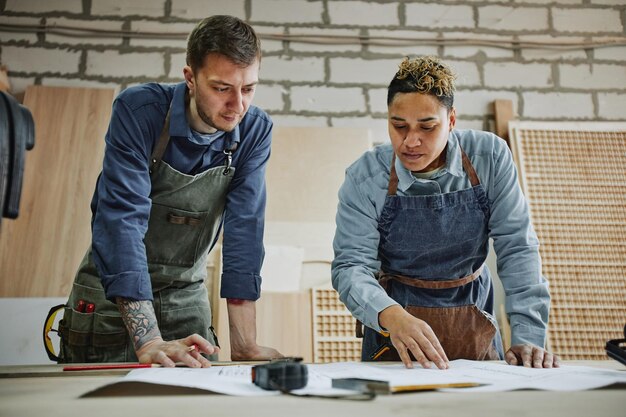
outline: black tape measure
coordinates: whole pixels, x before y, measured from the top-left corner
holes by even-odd
[[[261,365],[257,365],[252,368],[252,382],[263,389],[268,390],[279,390],[283,392],[304,388],[308,381],[308,373],[306,365],[288,360],[284,360]]]

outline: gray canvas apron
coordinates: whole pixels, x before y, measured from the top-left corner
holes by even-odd
[[[395,152],[392,161],[388,192],[378,225],[380,235],[379,250],[381,269],[378,279],[389,295],[410,313],[428,323],[440,341],[449,359],[501,359],[503,355],[500,335],[493,314],[493,288],[488,269],[484,264],[488,249],[488,225],[490,206],[486,193],[468,157],[461,149],[464,170],[470,178],[471,188],[454,192],[421,196],[397,196],[398,177],[395,168]],[[366,327],[363,341],[362,360],[401,360],[388,338]]]
[[[164,340],[174,340],[197,333],[212,343],[216,343],[211,325],[211,314],[207,291],[204,281],[207,275],[206,264],[209,246],[216,240],[221,224],[228,187],[234,175],[234,168],[230,166],[232,153],[236,146],[224,150],[227,166],[216,167],[196,175],[187,175],[179,172],[163,161],[162,157],[169,142],[169,111],[162,132],[152,154],[150,171],[152,188],[150,197],[152,202],[148,226],[144,240],[154,299],[153,303],[160,331]],[[61,339],[60,362],[114,362],[137,361],[134,349],[116,305],[106,299],[92,256],[91,247],[87,252],[78,270],[59,328]],[[76,310],[79,300],[95,305],[93,312],[80,312]]]

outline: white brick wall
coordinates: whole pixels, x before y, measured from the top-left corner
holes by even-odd
[[[481,85],[481,82],[479,72],[476,63],[472,62],[460,61],[446,60],[445,62],[449,65],[453,72],[456,76],[456,84],[457,88],[462,87],[473,86],[477,86]]]
[[[69,36],[50,33],[46,33],[45,38],[46,42],[63,44],[78,45],[122,45],[122,37],[88,37],[83,34],[78,34],[78,36]],[[60,18],[47,18],[47,25],[52,27],[57,26],[63,26],[87,29],[92,29],[118,31],[122,29],[123,22],[117,21],[106,20],[88,21],[76,19]]]
[[[32,32],[16,32],[4,31],[0,29],[0,39],[6,42],[11,41],[25,41],[31,43],[37,42],[37,34]],[[41,19],[35,18],[20,17],[10,16],[4,16],[0,15],[0,24],[25,25],[39,25]]]
[[[626,61],[626,45],[624,46],[620,46],[599,48],[594,51],[594,57],[601,60],[622,61]]]
[[[306,111],[323,113],[332,112],[342,113],[347,112],[365,112],[365,100],[363,92],[361,88],[346,88],[295,86],[291,88],[291,109],[295,111]]]
[[[378,88],[374,89],[368,89],[369,106],[372,113],[382,113],[386,114],[388,110],[387,103],[387,88]],[[391,76],[390,79],[391,82]]]
[[[82,13],[82,0],[7,0],[5,10],[13,12],[22,12],[37,13],[56,12]]]
[[[494,113],[493,104],[494,100],[512,100],[514,112],[517,112],[517,104],[518,98],[516,93],[506,91],[462,90],[455,93],[455,106],[457,110],[457,118],[461,118],[469,116],[476,116],[491,115]]]
[[[142,77],[157,78],[164,75],[164,59],[162,53],[131,53],[123,54],[116,51],[105,51],[103,52],[89,51],[87,55],[87,62],[86,75],[110,77]]]
[[[46,49],[38,47],[28,48],[24,48],[13,46],[2,46],[2,63],[8,66],[11,71],[26,73],[30,74],[35,73],[49,73],[74,74],[78,72],[81,52],[77,51],[71,51],[60,49]]]
[[[600,9],[596,8],[590,9],[568,9],[554,8],[552,12],[554,28],[559,31],[566,32],[594,32],[598,31],[605,32],[614,32],[623,34],[624,28],[621,21],[619,10],[611,9]]]
[[[163,16],[164,12],[165,2],[164,0],[134,0],[130,1],[126,0],[92,0],[91,10],[91,14],[95,16],[102,15],[111,15],[124,16],[133,15],[155,17]]]
[[[270,56],[262,59],[262,67],[260,76],[265,80],[277,80],[275,81],[287,80],[294,82],[308,81],[313,82],[324,80],[324,58],[303,58],[299,57],[288,59],[281,57]]]
[[[626,118],[626,94],[608,93],[599,93],[598,95],[599,113],[603,115],[606,119],[623,120]]]
[[[382,54],[394,54],[399,56],[412,55],[410,56],[427,55],[436,55],[438,50],[436,45],[427,44],[417,41],[412,41],[407,45],[403,43],[403,46],[388,46],[390,41],[385,41],[384,46],[369,45],[368,50],[373,53]],[[388,38],[415,39],[433,39],[433,32],[406,31],[404,30],[370,30],[369,32],[369,36],[373,38],[383,37]]]
[[[379,26],[399,25],[398,5],[395,1],[388,4],[371,3],[360,1],[344,1],[336,0],[328,2],[328,9],[331,23],[339,25]]]
[[[255,22],[304,23],[322,23],[323,4],[320,2],[309,2],[302,0],[255,0],[251,2],[251,21]]]
[[[263,58],[255,104],[272,112],[278,124],[295,125],[386,124],[386,87],[404,56],[436,55],[452,66],[458,75],[456,100],[459,111],[459,127],[490,127],[493,123],[491,100],[498,98],[512,99],[521,119],[626,120],[626,46],[591,47],[585,44],[572,49],[512,47],[512,41],[575,42],[626,40],[626,2],[621,0],[412,0],[6,0],[0,2],[0,23],[38,25],[43,19],[50,25],[116,30],[130,28],[131,34],[123,38],[112,36],[90,36],[72,37],[49,33],[38,36],[35,29],[25,32],[0,32],[0,64],[8,65],[10,81],[15,80],[22,90],[28,82],[85,86],[127,86],[146,81],[179,82],[185,60],[186,35],[176,39],[141,39],[132,35],[132,31],[187,34],[200,19],[213,14],[230,14],[249,20],[262,39]],[[352,36],[355,42],[347,44],[316,44],[265,38],[283,34]],[[399,46],[366,44],[360,37],[373,39],[395,37],[407,40]],[[479,44],[483,40],[499,41],[503,46]],[[437,44],[423,39],[441,39]]]
[[[317,44],[292,41],[289,45],[290,50],[297,52],[357,52],[361,50],[361,45],[357,44]],[[313,36],[317,35],[330,36],[342,36],[359,37],[359,31],[354,29],[333,29],[305,28],[294,28],[290,30],[290,35],[300,35]]]
[[[268,112],[273,111],[279,111],[283,110],[284,104],[283,95],[284,89],[273,85],[265,85],[259,84],[256,88],[253,104]]]
[[[141,20],[143,21],[131,22],[131,30],[139,32],[160,33],[183,33],[187,34],[191,32],[195,26],[195,23],[165,23]],[[138,38],[131,38],[129,42],[130,46],[134,47],[138,46],[147,47],[169,47],[185,49],[187,44],[186,36],[179,39]]]
[[[560,65],[561,83],[561,87],[568,87],[585,90],[594,89],[618,89],[626,87],[626,66],[622,65],[608,65],[596,64],[591,66],[586,64],[584,65]]]
[[[484,54],[488,59],[503,58],[513,58],[514,51],[505,47],[501,47],[482,45],[471,45],[465,46],[460,43],[460,41],[466,42],[469,39],[474,39],[478,42],[505,42],[508,44],[510,37],[493,35],[470,36],[466,33],[462,32],[447,32],[443,34],[443,39],[456,40],[457,42],[448,46],[443,47],[443,57],[466,58],[474,57],[478,54]]]
[[[361,59],[339,58],[331,58],[330,63],[330,81],[334,83],[362,83],[382,85],[388,85],[397,70],[400,59],[371,60]]]
[[[593,117],[593,104],[591,94],[567,93],[547,93],[529,92],[522,94],[523,100],[523,113],[525,118],[532,119],[589,119]]]
[[[184,19],[199,20],[212,15],[232,15],[245,20],[245,0],[230,0],[226,1],[222,0],[172,0],[171,11],[171,16]]]
[[[542,64],[528,63],[524,64],[518,63],[486,63],[484,67],[485,84],[494,87],[502,87],[506,88],[519,87],[544,88],[554,86],[554,81],[552,78],[552,67],[548,64]]]
[[[171,59],[170,70],[168,76],[170,78],[183,80],[183,69],[186,64],[186,53],[177,53],[171,55]]]
[[[521,50],[521,56],[526,60],[535,60],[539,59],[543,60],[560,61],[565,59],[572,60],[587,60],[587,55],[585,51],[582,47],[579,49],[565,50],[538,48],[529,48]],[[520,41],[531,42],[554,43],[559,41],[559,39],[553,36],[539,35],[531,35],[527,36],[519,36]],[[567,42],[583,42],[587,40],[583,37],[568,37]]]
[[[441,28],[443,27],[452,28],[474,28],[475,24],[472,7],[463,5],[443,5],[432,3],[426,3],[422,4],[406,4],[406,26],[413,26]]]
[[[548,29],[548,11],[546,8],[530,7],[517,7],[517,8],[502,6],[486,6],[479,9],[479,20],[478,27],[491,30],[512,31],[539,31]]]

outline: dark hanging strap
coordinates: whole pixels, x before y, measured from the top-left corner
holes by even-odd
[[[465,172],[468,174],[472,188],[480,184],[479,178],[469,158],[461,147],[462,162]]]
[[[398,178],[395,167],[396,154],[393,151],[393,155],[391,163],[390,174],[390,178],[388,186],[388,191],[387,195],[390,196],[395,196],[397,192],[398,184]]]
[[[164,125],[157,143],[155,147],[151,156],[150,167],[150,173],[152,174],[160,162],[162,158],[169,143],[170,138],[169,131],[170,114],[170,110],[168,110],[165,120]]]

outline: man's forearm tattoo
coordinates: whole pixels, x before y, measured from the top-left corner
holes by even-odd
[[[134,301],[118,298],[117,303],[123,320],[133,342],[135,350],[139,350],[147,342],[157,337],[161,337],[153,307],[151,301]]]

